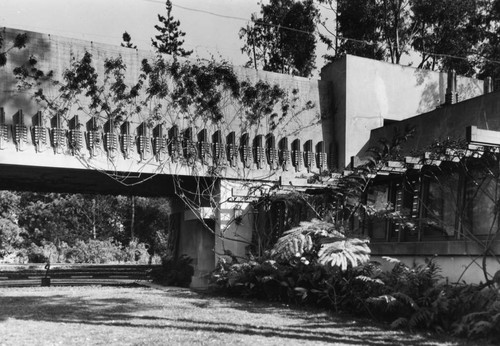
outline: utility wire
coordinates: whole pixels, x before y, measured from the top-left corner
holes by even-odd
[[[290,31],[306,34],[316,37],[321,34],[315,31],[313,32],[283,26],[264,22],[260,21],[256,21],[255,25],[267,26]],[[248,22],[249,20],[244,18],[238,17],[219,14],[214,12],[196,9],[178,5],[172,3],[172,6],[184,9],[189,11],[208,14],[213,15],[219,17],[233,19]],[[322,34],[321,35],[345,41],[349,41],[354,42],[370,45],[382,44],[384,43],[356,39],[347,37],[339,36],[332,33]],[[443,57],[465,60],[468,61],[468,58],[466,57],[447,54],[436,53],[413,49],[413,51],[423,54],[432,56]],[[475,54],[479,56],[483,61],[498,64],[500,64],[499,60],[488,59]],[[144,1],[158,3],[162,3],[162,1],[156,0],[142,0]]]
[[[259,21],[253,23],[262,26],[274,27],[279,29],[286,30],[309,35],[316,37],[320,35],[340,40],[355,42],[367,45],[385,44],[377,41],[369,41],[357,39],[336,35],[332,33],[322,34],[316,31],[308,31]],[[248,22],[251,20],[240,17],[226,15],[204,10],[196,9],[178,5],[172,3],[172,6],[180,8],[189,11],[206,14],[223,18],[238,20]],[[413,49],[415,52],[426,55],[433,56],[442,57],[465,60],[468,61],[467,57],[448,54],[435,53]],[[476,55],[484,61],[497,64],[500,64],[499,60],[488,59],[477,54]],[[93,36],[98,36],[110,38],[115,38],[107,35],[89,34],[78,32],[82,35]],[[145,2],[158,3],[164,4],[164,1],[158,0],[141,0]],[[136,40],[140,42],[147,42],[144,40]],[[34,25],[30,27],[37,28]],[[63,30],[54,30],[59,31],[63,32]],[[117,40],[122,39],[117,37]]]

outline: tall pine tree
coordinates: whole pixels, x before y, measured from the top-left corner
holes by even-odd
[[[125,31],[122,36],[123,41],[121,44],[122,47],[130,48],[135,49],[137,48],[137,45],[134,45],[131,41],[131,37],[129,33]]]
[[[175,56],[187,57],[191,55],[193,51],[187,51],[181,46],[185,43],[182,37],[185,37],[185,33],[179,29],[180,21],[175,19],[171,14],[172,10],[172,4],[170,0],[166,0],[166,9],[167,13],[166,17],[158,14],[158,19],[161,24],[159,25],[155,25],[155,29],[160,33],[155,35],[155,39],[152,39],[152,44],[158,52]]]

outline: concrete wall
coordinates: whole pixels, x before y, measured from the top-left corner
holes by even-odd
[[[363,154],[370,136],[370,131],[384,125],[384,120],[403,120],[432,110],[444,103],[446,88],[447,74],[387,63],[359,57],[348,55],[347,56],[323,68],[321,75],[322,80],[330,80],[334,85],[334,96],[336,104],[334,114],[336,130],[335,135],[339,143],[339,159],[340,167],[344,167],[349,164],[350,157]],[[461,101],[483,94],[483,82],[472,78],[457,77],[457,91]]]
[[[382,138],[391,139],[395,132],[402,132],[407,128],[414,128],[414,135],[401,145],[402,153],[408,155],[413,152],[422,152],[431,144],[436,140],[451,139],[465,139],[467,126],[476,126],[481,129],[486,129],[496,131],[500,131],[500,101],[499,92],[493,92],[488,94],[479,96],[453,105],[446,105],[433,111],[376,129],[372,131],[370,141],[366,146],[375,145]]]
[[[193,259],[193,265],[195,269],[194,274],[192,278],[191,287],[196,288],[203,288],[208,286],[208,277],[211,271],[215,268],[214,263],[214,233],[205,227],[199,219],[189,219],[184,218],[181,223],[181,227],[179,235],[179,242],[178,255],[187,255]]]
[[[216,235],[215,246],[216,262],[218,261],[218,257],[227,253],[227,251],[238,257],[245,258],[248,253],[248,246],[251,245],[254,226],[254,218],[253,209],[249,201],[260,195],[260,190],[253,194],[251,190],[254,187],[259,187],[258,183],[249,184],[249,182],[220,180],[220,201],[216,226]]]
[[[436,262],[440,266],[443,279],[451,283],[461,282],[474,283],[478,284],[486,281],[483,273],[481,261],[476,258],[468,256],[440,256],[435,258]],[[411,268],[416,265],[424,265],[430,257],[414,256],[409,256],[404,254],[402,255],[395,255],[393,256]],[[491,279],[496,272],[500,269],[500,265],[496,259],[492,257],[486,259],[486,264],[488,271],[488,278]],[[377,256],[372,256],[371,259],[377,261],[382,264],[382,270],[391,270],[394,265]]]
[[[51,127],[50,122],[53,115],[41,104],[36,103],[32,98],[34,90],[18,91],[12,70],[17,66],[24,64],[30,56],[36,56],[38,68],[46,72],[52,70],[57,80],[62,80],[62,74],[74,61],[78,61],[86,51],[92,54],[94,67],[102,80],[105,59],[120,56],[127,67],[125,75],[126,82],[130,84],[137,82],[142,59],[154,59],[152,53],[119,47],[31,32],[26,32],[29,40],[25,49],[11,51],[8,55],[8,64],[0,69],[0,107],[4,111],[7,139],[2,138],[0,145],[0,181],[6,181],[20,189],[29,189],[42,185],[41,190],[76,192],[86,191],[124,194],[133,193],[164,195],[173,195],[176,191],[174,177],[180,176],[186,190],[197,191],[199,176],[213,176],[213,164],[187,164],[169,157],[154,157],[151,151],[143,158],[134,149],[128,158],[119,151],[109,154],[100,143],[95,156],[91,156],[85,145],[78,153],[72,152],[67,144],[62,150],[55,150],[49,139]],[[186,254],[194,259],[195,273],[192,286],[197,287],[207,285],[207,274],[214,268],[218,255],[228,250],[238,256],[245,256],[247,246],[251,241],[253,225],[252,212],[248,202],[228,201],[235,191],[243,186],[242,178],[247,182],[255,180],[284,183],[319,172],[317,166],[285,169],[269,166],[266,161],[265,167],[258,170],[254,162],[250,167],[245,167],[240,163],[235,167],[223,166],[219,171],[220,176],[241,179],[236,183],[222,182],[220,190],[215,192],[212,203],[197,210],[189,210],[175,203],[175,214],[182,214],[179,244],[179,254]],[[332,133],[328,116],[330,109],[328,85],[316,80],[234,67],[235,72],[241,81],[255,83],[260,80],[279,86],[287,92],[290,105],[290,114],[282,120],[276,130],[271,131],[271,119],[265,118],[252,127],[240,120],[246,111],[230,101],[224,112],[224,118],[221,124],[190,120],[169,106],[168,100],[163,100],[165,113],[162,120],[166,129],[176,124],[182,130],[188,126],[193,126],[196,133],[206,127],[210,139],[213,132],[224,126],[224,137],[231,131],[235,131],[239,142],[239,136],[246,132],[250,135],[250,146],[255,135],[273,133],[277,142],[286,135],[289,145],[296,139],[300,139],[303,146],[308,139],[313,141],[313,149],[319,141],[328,141]],[[36,148],[30,132],[23,146],[16,145],[13,136],[14,114],[22,109],[24,122],[29,132],[33,130],[32,117],[40,110],[43,118],[42,130],[47,136],[44,144]],[[90,117],[76,103],[71,105],[63,121],[63,128],[68,131],[68,120],[77,115],[84,128]],[[131,132],[134,137],[138,125],[147,119],[148,114],[138,113],[127,119],[131,124]],[[17,34],[24,31],[4,29],[5,46],[9,47]],[[57,88],[45,82],[41,86],[50,98],[58,95]],[[234,222],[234,209],[242,210],[241,222]],[[129,183],[131,178],[136,177],[133,189],[122,182]],[[145,179],[148,189],[141,189],[140,179]],[[84,109],[89,100],[78,99]],[[281,114],[281,105],[277,104],[275,112]],[[84,172],[92,172],[92,182]],[[208,215],[200,215],[200,211],[208,211]],[[210,225],[209,230],[201,221]],[[85,189],[89,183],[93,189]],[[102,183],[98,172],[102,172]],[[154,184],[162,184],[155,189]]]
[[[327,112],[324,108],[327,103],[320,99],[320,84],[317,80],[272,73],[239,67],[233,67],[240,80],[252,83],[261,80],[280,87],[287,91],[290,104],[290,112],[275,130],[271,131],[271,118],[264,118],[257,124],[250,126],[241,121],[245,110],[230,100],[224,110],[224,120],[218,124],[198,120],[194,121],[170,107],[168,99],[158,101],[164,103],[163,109],[165,113],[161,121],[167,129],[176,124],[181,130],[189,126],[194,127],[195,134],[203,128],[207,128],[209,137],[217,130],[223,130],[224,137],[231,131],[235,131],[237,137],[246,132],[250,135],[250,145],[255,135],[266,135],[271,132],[275,135],[276,142],[287,135],[289,144],[295,139],[300,139],[302,145],[308,140],[313,140],[313,148],[320,141],[326,140],[322,135],[330,133],[322,129],[329,124],[323,124],[321,114]],[[35,103],[32,97],[34,90],[23,92],[18,91],[12,69],[25,62],[32,54],[38,61],[37,67],[45,71],[53,70],[57,80],[61,78],[61,74],[74,61],[82,57],[86,50],[92,54],[94,67],[102,79],[104,59],[121,56],[127,68],[125,76],[127,82],[131,84],[137,81],[140,71],[141,60],[145,58],[151,60],[155,57],[149,52],[31,32],[27,32],[29,41],[25,49],[11,51],[8,55],[8,64],[0,70],[0,107],[4,109],[6,125],[12,125],[12,117],[19,109],[23,109],[25,125],[31,126],[31,118],[37,111],[41,111],[47,130],[50,126],[49,121],[52,116],[42,105]],[[62,168],[86,168],[91,167],[101,170],[130,171],[157,174],[196,175],[210,175],[209,165],[198,165],[194,167],[173,163],[167,157],[160,162],[152,157],[152,153],[142,161],[137,152],[132,153],[130,159],[123,159],[119,152],[113,160],[101,149],[96,157],[89,160],[86,151],[77,159],[70,157],[68,150],[60,156],[51,155],[50,145],[44,151],[34,155],[33,144],[29,141],[25,152],[11,155],[16,149],[10,137],[9,144],[5,151],[10,153],[0,158],[0,162],[21,165],[43,166],[48,164]],[[314,166],[311,173],[303,166],[297,171],[282,171],[266,166],[258,171],[254,163],[250,168],[236,167],[227,167],[220,171],[221,175],[231,178],[265,179],[277,181],[280,176],[284,179],[291,179],[298,175],[307,175],[320,172]],[[80,123],[84,124],[91,118],[74,103],[67,114],[65,121],[78,114]],[[131,133],[136,134],[136,127],[150,115],[144,110],[126,120],[131,122]],[[10,46],[15,35],[23,31],[4,28],[5,46]],[[42,84],[46,94],[53,96],[57,95],[56,88],[48,84]],[[282,104],[277,104],[275,111],[280,116]],[[89,101],[80,99],[84,106]],[[308,103],[314,106],[310,109],[306,109]],[[62,127],[68,128],[65,122]],[[201,63],[193,60],[194,64]]]

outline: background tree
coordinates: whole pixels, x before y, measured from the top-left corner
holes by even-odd
[[[472,75],[476,72],[478,47],[480,43],[484,41],[489,20],[486,15],[491,1],[449,0],[432,1],[428,0],[412,0],[413,21],[417,29],[412,45],[420,54],[421,60],[417,67],[434,70],[438,68],[446,70],[453,69],[463,75]],[[462,58],[455,58],[451,56],[457,56]]]
[[[20,197],[18,194],[8,191],[0,191],[0,258],[1,258],[10,253],[16,248],[21,247],[24,242],[24,238],[25,230],[19,226],[18,221],[20,211]]]
[[[482,78],[490,76],[497,80],[500,78],[500,21],[500,0],[488,1],[490,6],[485,8],[486,18],[483,25],[485,33],[485,41],[479,46],[478,50],[479,56],[485,59],[481,61],[479,77]]]
[[[386,60],[398,64],[404,54],[408,53],[417,28],[411,17],[411,0],[397,0],[393,1],[385,0],[339,0],[336,7],[337,33],[340,37],[336,57],[346,54],[352,54],[380,60]],[[331,40],[323,34],[323,41],[331,44]],[[330,0],[320,2],[332,4]]]
[[[129,33],[125,31],[122,36],[123,41],[121,44],[122,47],[130,48],[135,49],[137,49],[137,45],[134,45],[131,41],[131,37]]]
[[[285,0],[271,0],[268,5],[261,4],[260,18],[255,13],[251,17],[252,24],[240,29],[240,37],[244,42],[242,52],[248,55],[250,59],[245,66],[249,67],[262,68],[263,70],[302,76],[310,76],[315,66],[315,60],[316,40],[314,34],[316,26],[315,21],[318,11],[312,0],[303,1]]]
[[[498,17],[495,13],[496,0],[432,0],[319,0],[320,3],[329,5],[334,14],[337,30],[320,34],[321,40],[327,44],[330,49],[338,48],[333,56],[327,56],[331,60],[346,54],[351,54],[401,64],[401,59],[405,54],[420,55],[419,68],[448,70],[455,69],[459,74],[474,75],[484,64],[481,58],[494,56],[497,35]],[[326,20],[319,20],[323,28],[327,30]],[[332,35],[337,35],[336,40],[338,44],[334,46]]]
[[[171,13],[172,11],[172,4],[170,0],[166,0],[166,10],[167,12],[166,17],[158,14],[158,20],[161,25],[155,25],[155,29],[160,33],[152,40],[152,44],[158,52],[175,56],[187,57],[191,55],[193,51],[187,51],[182,47],[184,43],[183,37],[185,36],[185,32],[180,30],[180,20],[175,20]]]
[[[66,194],[52,193],[35,193],[27,192],[21,194],[20,207],[22,211],[19,216],[19,223],[27,232],[29,241],[39,245],[43,241],[48,241],[56,244],[62,241],[72,245],[78,240],[114,238],[120,242],[124,242],[123,229],[123,213],[124,207],[120,205],[120,200],[113,196],[99,195]]]

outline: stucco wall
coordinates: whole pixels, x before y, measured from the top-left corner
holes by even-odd
[[[447,105],[424,114],[417,116],[373,130],[368,145],[375,145],[379,139],[384,138],[391,139],[395,132],[402,132],[407,128],[414,128],[414,135],[401,145],[403,154],[408,154],[425,150],[434,141],[440,139],[465,139],[467,126],[476,126],[481,129],[500,131],[500,103],[499,92],[493,92],[488,94],[479,96],[453,105]]]
[[[434,259],[441,269],[442,280],[445,280],[451,283],[462,282],[479,284],[481,282],[485,283],[484,273],[480,264],[477,260],[469,256],[439,256]],[[394,257],[410,267],[410,268],[416,265],[423,265],[432,257],[399,255],[394,255]],[[500,269],[500,265],[495,258],[490,257],[486,259],[488,278],[491,279],[496,272]],[[382,269],[387,271],[393,268],[394,264],[387,261],[378,256],[372,256],[371,259],[377,261],[382,264]]]
[[[349,164],[350,157],[363,154],[367,142],[370,136],[370,131],[384,125],[384,120],[403,120],[433,110],[444,102],[446,89],[447,74],[439,72],[419,69],[348,55],[324,68],[321,75],[322,79],[331,80],[334,85],[336,104],[340,106],[335,111],[336,136],[339,140],[339,158],[341,166]],[[457,80],[457,89],[459,100],[465,100],[483,94],[483,81],[459,76]],[[345,138],[345,147],[341,144]]]
[[[128,69],[125,76],[128,83],[133,83],[137,80],[142,58],[153,59],[152,53],[108,45],[31,32],[27,32],[29,39],[27,46],[21,50],[13,50],[8,54],[8,65],[0,69],[0,107],[4,108],[6,124],[12,125],[12,117],[19,109],[23,109],[25,125],[31,126],[31,118],[37,111],[41,110],[48,129],[50,115],[44,108],[34,102],[32,93],[20,92],[16,89],[16,81],[12,73],[12,69],[27,60],[30,55],[36,56],[39,68],[45,71],[53,70],[60,80],[61,73],[68,68],[73,60],[82,57],[86,50],[93,55],[93,62],[98,74],[102,76],[104,59],[121,56]],[[317,143],[324,140],[321,113],[325,111],[325,102],[320,99],[320,84],[318,80],[271,73],[240,67],[233,67],[239,79],[254,82],[261,80],[277,85],[286,90],[290,99],[294,99],[293,109],[276,130],[271,131],[269,118],[264,119],[257,125],[250,127],[244,126],[238,117],[238,110],[234,104],[229,104],[224,111],[224,136],[233,130],[238,137],[246,131],[250,136],[250,145],[255,135],[266,135],[273,131],[277,143],[282,137],[287,136],[289,145],[296,139],[301,139],[302,146],[307,140],[313,140],[313,149]],[[137,171],[156,174],[201,175],[209,174],[206,166],[201,165],[195,169],[188,169],[182,166],[155,162],[151,159],[138,164],[138,154],[134,152],[131,160],[123,160],[120,156],[111,164],[103,151],[84,166],[67,153],[55,157],[50,151],[35,154],[30,142],[25,152],[13,154],[16,150],[11,139],[9,145],[5,150],[0,162],[21,165],[43,166],[48,164],[63,168],[85,168],[91,166],[98,169],[124,171]],[[248,169],[226,169],[221,173],[232,178],[265,179],[278,181],[279,176],[291,179],[298,175],[306,175],[320,171],[314,167],[310,173],[304,166],[297,172],[293,169],[288,172],[280,171],[267,166],[259,170],[254,165]],[[205,127],[208,131],[209,138],[221,125],[198,121],[193,124],[181,114],[173,113],[163,118],[166,130],[176,124],[181,130],[192,125],[196,133]],[[67,116],[79,115],[79,122],[84,124],[91,118],[74,105]],[[5,46],[9,47],[16,34],[23,31],[4,28]],[[132,133],[136,132],[136,127],[145,119],[140,114],[129,119]],[[57,95],[56,89],[45,85],[45,90],[48,95]],[[315,106],[311,109],[301,111],[309,101]],[[274,109],[281,115],[281,103]],[[192,61],[196,64],[204,62]]]

